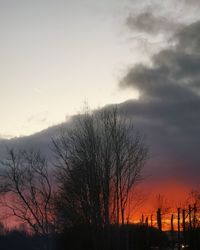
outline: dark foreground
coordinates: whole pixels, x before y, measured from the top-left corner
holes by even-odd
[[[186,232],[184,236],[181,232],[179,243],[176,231],[171,238],[171,232],[160,232],[158,229],[141,225],[127,225],[119,228],[112,226],[102,229],[94,229],[87,227],[68,229],[61,234],[50,236],[45,236],[29,235],[23,232],[13,231],[0,236],[0,249],[3,250],[71,250],[147,250],[160,249],[165,250],[174,249],[181,249],[200,250],[200,228],[194,229],[196,230]],[[185,247],[181,248],[183,244]]]

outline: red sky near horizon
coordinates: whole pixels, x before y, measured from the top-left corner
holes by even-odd
[[[130,222],[140,222],[143,214],[145,220],[147,216],[150,224],[150,218],[153,214],[153,225],[157,227],[156,218],[156,211],[160,206],[163,216],[163,230],[167,230],[170,229],[170,217],[173,212],[175,219],[175,229],[176,227],[176,221],[177,209],[178,207],[187,209],[190,202],[192,203],[193,201],[191,197],[191,192],[195,188],[190,184],[175,180],[176,179],[171,179],[163,181],[159,182],[159,181],[152,183],[141,183],[135,191],[137,191],[143,196],[137,207],[137,201],[135,206],[134,196],[132,200],[133,201],[131,206],[132,208],[130,214]]]
[[[150,218],[153,214],[153,226],[157,227],[156,218],[156,210],[160,207],[163,214],[163,230],[170,230],[170,217],[173,212],[175,219],[175,229],[176,227],[176,216],[178,207],[185,208],[187,209],[189,202],[193,202],[192,201],[190,194],[194,188],[193,186],[174,179],[170,179],[158,182],[160,181],[150,183],[146,182],[143,182],[138,185],[133,192],[130,204],[129,223],[136,223],[140,222],[143,214],[145,220],[147,216],[150,224]],[[10,217],[1,220],[7,228],[12,228],[20,226],[21,222],[14,217]],[[127,220],[128,215],[126,215],[124,220]],[[2,210],[3,213],[8,211]]]

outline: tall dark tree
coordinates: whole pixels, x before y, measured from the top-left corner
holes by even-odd
[[[86,224],[95,226],[95,227],[108,225],[109,223],[123,224],[126,212],[127,204],[134,185],[140,179],[141,171],[147,157],[148,150],[140,133],[136,132],[131,121],[123,118],[115,108],[114,109],[99,111],[94,113],[86,112],[82,115],[78,116],[74,123],[73,128],[63,132],[58,138],[53,140],[55,156],[56,156],[56,165],[58,170],[59,190],[59,194],[57,202],[58,214],[64,224],[73,225]]]

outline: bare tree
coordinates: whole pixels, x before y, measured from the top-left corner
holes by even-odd
[[[140,178],[141,171],[147,156],[148,150],[144,143],[143,137],[139,133],[135,131],[131,122],[119,115],[117,109],[99,111],[95,113],[86,112],[78,117],[71,130],[64,131],[57,139],[53,139],[54,149],[58,171],[60,197],[58,197],[58,210],[62,218],[70,224],[82,223],[91,224],[95,226],[103,226],[112,223],[123,224],[130,193],[133,191],[133,186]]]
[[[50,180],[49,172],[48,168],[48,164],[44,158],[39,153],[23,151],[20,151],[16,153],[12,150],[8,150],[8,154],[7,159],[1,162],[1,171],[0,178],[1,184],[0,189],[1,193],[0,197],[1,204],[9,211],[9,215],[13,215],[18,218],[22,222],[28,224],[32,230],[36,233],[46,235],[50,233],[52,228],[53,219],[52,200],[52,184]]]

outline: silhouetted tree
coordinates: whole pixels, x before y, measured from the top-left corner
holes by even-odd
[[[181,248],[181,237],[180,232],[181,228],[179,227],[181,227],[180,222],[180,211],[181,211],[179,207],[177,210],[177,217],[178,231],[178,249],[180,250]]]
[[[160,232],[161,230],[162,232],[162,219],[161,210],[162,209],[158,208],[157,213],[157,226]]]
[[[183,237],[183,242],[185,245],[186,241],[186,210],[184,209],[182,209],[182,223]]]
[[[59,138],[53,140],[54,150],[56,157],[56,165],[58,169],[59,191],[59,195],[57,200],[58,214],[64,224],[73,225],[88,224],[96,227],[107,225],[111,223],[124,223],[124,216],[129,196],[135,183],[139,180],[142,168],[147,157],[147,148],[144,143],[143,137],[134,129],[132,123],[119,115],[116,108],[111,110],[105,110],[93,113],[87,112],[77,118],[71,130],[63,131]]]
[[[40,153],[24,151],[20,151],[16,153],[12,150],[8,150],[7,159],[1,162],[0,184],[1,200],[0,198],[1,203],[6,209],[9,213],[9,215],[13,215],[19,219],[24,223],[28,224],[32,230],[36,233],[45,235],[50,233],[52,228],[53,219],[52,200],[52,185],[49,174],[48,165],[47,161],[40,155]]]

